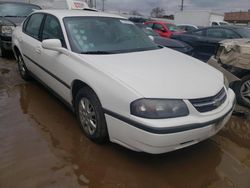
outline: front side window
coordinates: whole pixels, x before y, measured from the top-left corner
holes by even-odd
[[[39,33],[42,21],[43,21],[44,15],[42,14],[34,14],[30,17],[25,29],[25,33],[36,39],[39,39]]]
[[[29,4],[13,3],[0,3],[0,17],[25,17],[27,16],[35,10],[37,10],[42,9],[38,6]]]
[[[43,29],[42,34],[42,40],[51,39],[59,39],[62,43],[62,44],[65,48],[65,44],[63,35],[59,21],[53,16],[49,15],[47,15],[46,20],[45,20]]]
[[[72,50],[77,53],[94,54],[99,54],[122,53],[139,51],[152,50],[160,48],[150,40],[146,34],[137,27],[131,22],[127,20],[115,18],[101,17],[64,17],[64,22],[70,43]]]
[[[242,36],[240,37],[246,38],[250,38],[250,28],[237,28],[236,31]]]
[[[238,34],[231,30],[227,29],[225,29],[226,38],[229,39],[240,38]]]
[[[173,24],[165,23],[166,27],[171,31],[174,32],[181,31],[181,29],[177,27],[177,26]]]

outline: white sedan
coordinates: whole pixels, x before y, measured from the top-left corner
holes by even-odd
[[[51,10],[42,10],[31,14],[13,33],[13,47],[21,76],[25,80],[29,80],[31,76],[41,82],[75,112],[80,125],[87,137],[99,144],[109,140],[136,151],[141,151],[156,154],[163,153],[179,149],[195,144],[216,134],[229,120],[234,107],[235,95],[226,82],[222,73],[207,65],[193,58],[167,48],[162,47],[155,44],[131,22],[122,17],[98,12],[85,11]],[[48,113],[52,113],[48,108]]]

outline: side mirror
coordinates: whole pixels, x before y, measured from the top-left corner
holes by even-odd
[[[62,46],[62,44],[60,40],[58,39],[45,39],[47,40],[43,40],[42,43],[42,47],[45,49],[55,51],[61,52]]]

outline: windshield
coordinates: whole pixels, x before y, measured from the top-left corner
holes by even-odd
[[[9,3],[8,3],[4,3],[0,4],[0,16],[3,17],[25,17],[27,16],[35,10],[39,10],[40,8],[39,6],[28,4]]]
[[[173,24],[165,23],[166,27],[171,31],[174,32],[182,31],[182,29],[181,29],[177,26]]]
[[[145,34],[130,21],[122,19],[115,18],[99,17],[68,17],[64,19],[65,25],[69,39],[72,50],[77,53],[96,54],[103,54],[120,53],[140,51],[151,50],[160,48],[150,40],[146,34]]]
[[[237,30],[240,35],[244,38],[250,38],[250,28],[238,28]]]

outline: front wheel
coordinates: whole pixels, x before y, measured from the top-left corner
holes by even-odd
[[[28,81],[29,81],[31,77],[30,76],[25,64],[23,58],[21,54],[19,54],[21,53],[17,54],[17,59],[18,69],[21,76],[23,80]]]
[[[248,76],[246,76],[242,78],[242,81],[237,84],[235,88],[238,102],[242,105],[249,107],[250,107],[250,75]]]
[[[77,117],[79,123],[81,128],[84,132],[88,138],[97,143],[103,143],[107,141],[108,139],[108,134],[105,117],[103,111],[101,104],[98,98],[94,92],[90,89],[86,87],[84,87],[78,91],[75,101],[75,109]]]

